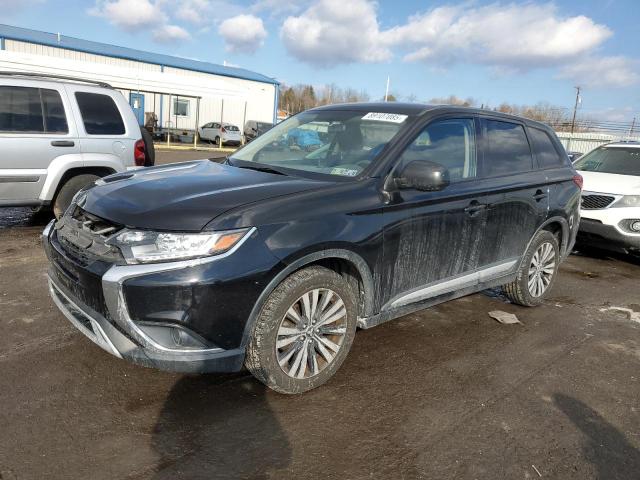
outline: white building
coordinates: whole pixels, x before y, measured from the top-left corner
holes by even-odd
[[[246,120],[275,122],[277,111],[278,81],[252,71],[84,40],[58,34],[54,34],[0,24],[0,71],[15,71],[78,77],[105,82],[120,90],[129,101],[142,125],[151,113],[155,113],[159,126],[166,128],[190,130],[209,122],[222,121],[237,125],[242,129]]]

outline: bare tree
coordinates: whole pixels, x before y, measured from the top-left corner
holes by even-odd
[[[475,106],[477,102],[473,98],[469,97],[465,99],[460,98],[455,95],[451,95],[447,97],[436,97],[429,100],[428,103],[433,104],[441,104],[461,106],[467,106],[465,107]]]
[[[280,95],[279,108],[293,114],[321,105],[340,103],[361,102],[369,100],[369,95],[364,91],[358,91],[352,88],[342,88],[334,84],[325,85],[318,88],[318,94],[312,85],[299,84],[292,87],[284,85],[280,85]]]

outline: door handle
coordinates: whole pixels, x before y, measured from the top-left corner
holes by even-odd
[[[64,140],[53,140],[55,141],[51,141],[51,146],[58,147],[71,147],[75,146],[75,142],[74,141]]]
[[[464,209],[464,212],[468,214],[470,216],[474,216],[478,214],[482,211],[486,209],[487,209],[487,204],[480,203],[474,200]]]
[[[547,197],[547,194],[541,190],[537,190],[533,197],[538,203],[540,201]]]

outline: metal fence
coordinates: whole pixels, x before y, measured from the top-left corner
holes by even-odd
[[[582,133],[556,132],[556,134],[567,151],[585,153],[598,146],[609,142],[622,140],[629,141],[640,141],[640,137],[636,136],[630,136],[607,134],[592,133],[590,132]]]

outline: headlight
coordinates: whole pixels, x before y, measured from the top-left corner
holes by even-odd
[[[168,233],[133,230],[125,230],[116,235],[106,243],[119,247],[128,264],[159,262],[194,258],[217,255],[228,251],[236,245],[249,233],[250,229],[242,229],[222,232],[190,233]]]
[[[640,195],[628,195],[622,197],[611,206],[612,208],[629,207],[640,207]]]

